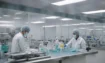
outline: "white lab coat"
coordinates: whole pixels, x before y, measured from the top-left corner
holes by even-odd
[[[86,44],[85,40],[81,37],[80,36],[77,40],[74,38],[73,38],[65,45],[72,47],[70,48],[81,49],[86,49]]]
[[[22,33],[19,32],[19,33],[15,35],[12,41],[11,53],[20,53],[24,52],[29,53],[31,52],[31,50],[29,46],[25,40],[25,39],[22,34]],[[32,48],[32,50],[33,50],[33,49]]]

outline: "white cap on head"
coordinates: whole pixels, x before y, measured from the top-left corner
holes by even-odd
[[[21,29],[21,31],[25,31],[29,33],[30,32],[30,28],[27,26],[23,26]]]

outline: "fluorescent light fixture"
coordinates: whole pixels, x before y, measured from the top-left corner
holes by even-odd
[[[56,27],[54,25],[51,25],[47,26],[42,26],[46,28],[47,27]]]
[[[104,30],[102,29],[94,29],[97,30]]]
[[[80,25],[87,25],[87,23],[80,23]]]
[[[13,19],[20,19],[22,18],[16,17]]]
[[[71,26],[75,26],[80,25],[82,24],[71,24]]]
[[[62,1],[57,2],[53,3],[50,3],[57,6],[63,6],[64,5],[76,3],[85,1],[87,0],[64,0]]]
[[[0,33],[1,34],[9,34],[7,33]]]
[[[56,19],[60,17],[57,16],[51,16],[47,17],[44,18],[48,19]]]
[[[9,24],[0,24],[0,27],[13,27],[15,25]]]
[[[95,10],[97,11],[93,11],[81,12],[84,14],[90,14],[101,13],[105,12],[105,10]]]
[[[36,21],[34,22],[30,22],[34,24],[46,23],[43,21]]]
[[[10,15],[2,15],[5,17],[10,17]]]
[[[17,12],[14,14],[22,14],[22,12]]]
[[[0,21],[0,23],[15,23],[12,21]]]
[[[61,25],[64,26],[69,26],[69,24],[63,24],[65,25]]]
[[[87,29],[85,28],[78,28],[81,29]]]
[[[95,23],[80,23],[78,24],[65,24],[61,26],[74,26],[85,25],[91,25]]]
[[[80,23],[80,25],[91,25],[95,23],[93,23]]]
[[[64,18],[60,20],[66,21],[71,20],[73,19],[68,18]]]
[[[45,25],[47,26],[42,26],[46,28],[49,27],[57,27],[61,25]]]

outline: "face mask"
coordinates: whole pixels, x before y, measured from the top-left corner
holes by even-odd
[[[25,38],[27,38],[28,33],[26,32],[24,35]]]
[[[76,40],[76,35],[74,35],[73,36]]]

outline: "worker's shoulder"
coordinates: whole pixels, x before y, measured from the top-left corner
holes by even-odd
[[[21,33],[17,33],[14,37],[15,39],[18,38],[22,38],[22,34]]]
[[[84,40],[82,37],[79,37],[79,39]]]

